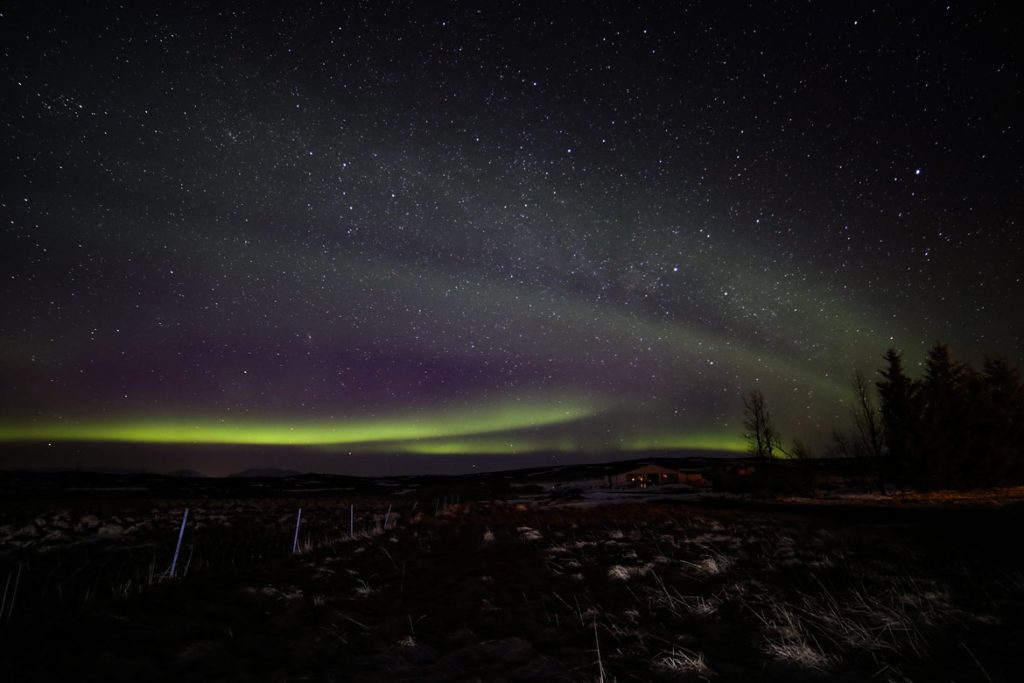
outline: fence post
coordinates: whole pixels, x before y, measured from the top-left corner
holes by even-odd
[[[19,562],[15,578],[14,589],[11,595],[10,603],[7,602],[8,590],[10,588],[11,576],[14,572],[13,568],[9,573],[3,596],[3,600],[0,604],[0,620],[4,617],[6,607],[6,620],[10,622],[13,608],[20,582],[20,578],[22,571],[22,563]]]
[[[177,564],[184,533],[186,526],[189,512],[189,508],[185,508],[174,553],[171,566],[169,572],[169,577],[172,578],[175,576]]]
[[[298,554],[299,550],[299,534],[301,522],[302,514],[302,509],[300,506],[298,509],[295,528],[294,535],[292,551],[293,554]]]

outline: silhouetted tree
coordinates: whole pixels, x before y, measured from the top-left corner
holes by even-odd
[[[937,343],[929,350],[925,365],[925,375],[920,386],[920,403],[922,425],[921,447],[926,459],[924,471],[926,482],[948,485],[954,483],[960,484],[967,464],[968,408],[968,369],[954,360],[946,344]]]
[[[854,377],[854,430],[851,436],[835,430],[825,453],[832,457],[865,457],[882,467],[873,469],[879,489],[884,492],[885,481],[893,481],[903,489],[909,482],[921,485],[954,485],[963,487],[1024,481],[1024,384],[1019,370],[1002,359],[987,358],[980,373],[966,363],[955,361],[947,345],[936,343],[929,351],[924,364],[924,377],[919,381],[912,381],[904,371],[901,352],[891,348],[884,356],[886,364],[876,385],[880,405],[874,406],[864,377],[858,373]]]
[[[878,373],[884,378],[876,383],[879,394],[884,443],[890,463],[890,469],[894,474],[897,485],[904,489],[911,469],[917,469],[919,453],[915,450],[919,432],[919,416],[915,399],[916,387],[903,370],[901,353],[895,349],[889,349],[884,356],[886,367]]]
[[[871,396],[867,380],[859,370],[854,373],[853,385],[855,403],[852,410],[854,423],[854,432],[853,449],[856,456],[867,459],[877,488],[881,494],[885,495],[885,473],[883,459],[884,429],[880,411],[876,406]]]
[[[1019,370],[1001,358],[985,358],[981,380],[982,391],[978,410],[982,441],[979,450],[983,455],[991,484],[1024,481],[1024,387]]]
[[[781,441],[775,429],[763,395],[760,390],[754,389],[749,397],[743,396],[745,437],[749,441],[751,454],[760,459],[770,459],[774,457],[775,450],[779,449]]]
[[[832,430],[830,442],[825,446],[825,458],[847,458],[852,457],[852,454],[848,436],[844,433],[838,430]]]
[[[952,453],[952,466],[956,484],[961,487],[971,487],[992,483],[995,472],[992,448],[992,436],[995,425],[991,415],[989,392],[982,375],[967,363],[961,363],[961,382],[958,393],[957,420],[954,426],[958,431],[956,441],[957,447]]]
[[[794,439],[790,448],[786,453],[788,456],[798,460],[805,460],[813,458],[814,456],[810,449],[799,439]]]

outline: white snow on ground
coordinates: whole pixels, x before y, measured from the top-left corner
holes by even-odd
[[[627,503],[643,503],[655,501],[696,501],[717,499],[722,500],[745,500],[751,497],[747,495],[726,493],[672,489],[666,488],[660,490],[644,489],[639,490],[621,489],[597,489],[584,492],[583,500],[567,503],[567,505],[581,507],[610,504]]]
[[[564,507],[588,507],[613,504],[644,503],[660,501],[695,501],[716,499],[725,500],[745,500],[750,498],[748,495],[699,491],[688,489],[679,489],[666,486],[655,489],[587,489],[580,491],[581,499],[569,501],[551,501],[548,492],[507,501],[508,504],[536,504]]]

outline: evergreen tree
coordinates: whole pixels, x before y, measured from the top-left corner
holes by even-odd
[[[1024,482],[1024,384],[1019,370],[1001,358],[987,358],[980,374],[968,364],[955,361],[946,345],[938,343],[928,351],[923,380],[914,383],[904,372],[901,353],[891,348],[884,356],[886,363],[877,382],[885,450],[898,484],[953,485],[964,487]],[[862,417],[854,442],[839,441],[833,452],[846,451],[849,445],[854,455],[870,433],[870,423]],[[863,414],[866,403],[861,399],[859,405]]]
[[[919,433],[919,418],[915,397],[916,387],[903,370],[901,353],[895,349],[889,349],[884,356],[886,367],[878,373],[884,378],[876,383],[880,399],[880,411],[883,427],[883,440],[890,463],[890,468],[898,485],[903,489],[912,473],[919,471],[917,441]]]
[[[1019,370],[1000,358],[985,358],[981,382],[983,387],[982,404],[979,409],[984,421],[983,439],[990,480],[994,484],[1024,481],[1024,387]]]
[[[966,443],[969,430],[966,412],[968,405],[968,374],[965,366],[955,361],[946,344],[937,343],[929,350],[925,365],[925,375],[920,387],[922,430],[922,447],[925,458],[925,475],[927,483],[945,485],[964,484],[963,477],[968,459]]]
[[[994,456],[992,449],[992,436],[994,424],[992,423],[988,389],[982,376],[973,367],[966,363],[961,363],[960,391],[958,397],[958,418],[953,426],[959,429],[956,454],[957,460],[956,484],[965,487],[972,487],[994,483],[996,474]]]

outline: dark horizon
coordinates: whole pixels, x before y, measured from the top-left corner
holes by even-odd
[[[166,474],[184,470],[193,470],[209,477],[223,477],[249,470],[276,470],[315,474],[332,474],[365,477],[428,475],[458,475],[507,471],[552,466],[604,463],[661,458],[731,459],[750,457],[745,453],[692,449],[568,453],[552,451],[514,454],[494,453],[445,455],[416,453],[346,452],[341,459],[335,451],[295,446],[255,446],[224,444],[141,444],[106,442],[56,442],[50,444],[38,443],[0,444],[0,471],[72,472],[77,471],[115,470],[130,473]]]

